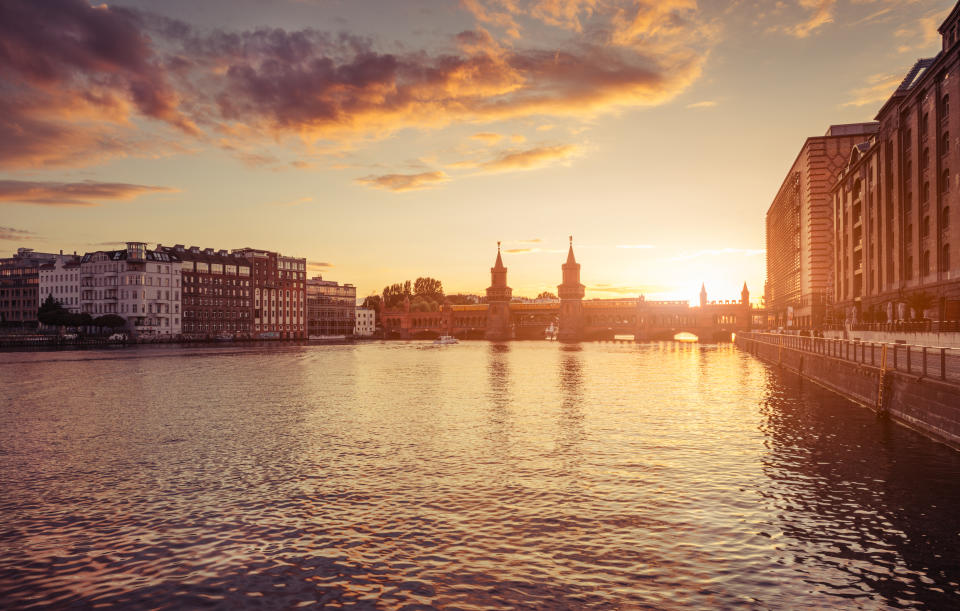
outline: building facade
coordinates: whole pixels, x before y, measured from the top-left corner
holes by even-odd
[[[254,338],[306,339],[306,259],[284,256],[275,252],[250,248],[234,249],[232,253],[246,259],[251,267],[252,297],[253,306],[252,315],[253,328],[251,333]]]
[[[314,337],[329,336],[353,336],[356,325],[356,289],[354,285],[348,284],[341,285],[335,281],[324,281],[320,275],[307,280],[307,322],[308,336]]]
[[[224,250],[215,250],[211,248],[187,247],[178,244],[172,247],[157,246],[157,251],[178,257],[181,263],[182,299],[182,334],[190,339],[221,338],[248,338],[252,333],[253,309],[251,267],[247,258]]]
[[[877,114],[880,132],[865,140],[850,154],[845,172],[831,192],[834,219],[836,306],[838,317],[848,323],[883,323],[923,317],[939,320],[960,320],[960,263],[956,249],[960,241],[960,225],[956,221],[960,188],[960,61],[960,3],[941,25],[942,51],[935,57],[918,60]]]
[[[39,269],[38,307],[44,303],[48,296],[52,297],[55,302],[71,313],[80,313],[80,259],[76,254],[70,255],[64,255],[61,251],[52,262],[42,265]]]
[[[359,337],[370,337],[376,332],[376,310],[369,308],[358,308],[355,309],[355,323],[353,335]]]
[[[767,277],[765,301],[771,325],[783,327],[817,328],[823,325],[828,306],[833,296],[833,233],[830,191],[847,162],[852,148],[879,130],[876,123],[832,125],[823,137],[808,137],[784,179],[766,214],[766,257]]]
[[[0,325],[7,327],[25,327],[36,328],[38,324],[39,296],[39,273],[42,266],[52,263],[58,255],[47,253],[38,253],[29,248],[19,248],[13,257],[0,259]]]
[[[135,336],[178,336],[181,332],[181,262],[176,255],[147,249],[145,243],[128,242],[125,250],[99,251],[84,254],[80,262],[80,311],[90,314],[94,318],[108,314],[114,314],[126,319],[127,330]]]

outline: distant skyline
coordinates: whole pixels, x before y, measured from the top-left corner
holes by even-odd
[[[939,52],[938,26],[955,4],[949,1],[821,0],[732,2],[580,0],[425,0],[405,2],[291,0],[121,1],[92,5],[85,0],[5,1],[0,6],[0,250],[5,254],[19,247],[80,252],[114,247],[127,240],[231,249],[252,246],[308,258],[310,274],[356,284],[360,298],[395,282],[427,275],[442,280],[446,292],[483,292],[500,240],[515,296],[555,290],[571,233],[589,297],[637,297],[696,300],[703,281],[711,299],[736,299],[745,280],[755,301],[764,293],[764,213],[806,137],[823,134],[830,124],[870,121],[914,61]]]

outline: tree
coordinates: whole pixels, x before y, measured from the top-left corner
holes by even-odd
[[[412,296],[411,289],[411,283],[409,280],[402,284],[395,284],[388,286],[383,289],[382,298],[384,306],[388,309],[393,309],[397,308],[403,303],[404,299]]]
[[[424,299],[438,303],[443,301],[444,295],[441,281],[435,279],[430,277],[418,277],[414,283],[414,295],[418,296]]]
[[[363,308],[371,309],[379,311],[381,305],[383,301],[382,296],[374,294],[366,297],[363,302],[362,305]]]
[[[537,299],[557,299],[557,296],[551,292],[547,291],[544,291],[537,295]]]

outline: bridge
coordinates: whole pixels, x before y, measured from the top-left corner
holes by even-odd
[[[446,302],[440,310],[432,312],[411,311],[408,299],[401,308],[391,310],[381,309],[380,317],[387,337],[400,339],[427,338],[449,335],[464,339],[489,339],[498,341],[516,339],[543,339],[549,326],[559,327],[559,339],[567,341],[585,341],[631,337],[637,341],[671,339],[680,333],[692,333],[701,341],[729,341],[733,333],[750,330],[751,324],[749,293],[745,283],[739,301],[708,302],[705,286],[701,287],[699,306],[692,306],[686,301],[651,301],[642,296],[628,299],[584,299],[585,288],[580,282],[580,266],[575,259],[571,240],[567,261],[562,265],[563,281],[558,287],[559,300],[547,302],[525,303],[512,301],[512,291],[506,283],[507,268],[503,265],[499,247],[495,264],[491,271],[491,286],[487,290],[487,304],[455,305]]]

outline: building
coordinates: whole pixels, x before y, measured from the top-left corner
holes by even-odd
[[[566,262],[562,266],[562,282],[558,287],[558,294],[560,302],[559,325],[559,333],[558,338],[562,340],[573,340],[581,335],[583,324],[583,299],[585,295],[585,287],[580,281],[580,266],[575,259],[572,243],[572,236],[570,236],[570,243]]]
[[[274,252],[246,247],[231,252],[246,259],[251,267],[252,294],[253,308],[252,312],[253,324],[252,336],[256,338],[306,339],[306,259],[284,256]]]
[[[918,60],[876,115],[880,130],[854,148],[839,182],[831,191],[834,219],[836,306],[838,317],[849,323],[884,323],[919,317],[947,320],[960,320],[960,262],[956,253],[960,238],[960,225],[955,221],[960,185],[960,117],[957,107],[960,96],[960,3],[938,29],[942,37],[942,50],[936,57]]]
[[[80,262],[80,311],[90,314],[94,318],[108,314],[114,314],[126,319],[127,330],[135,336],[178,336],[181,332],[181,261],[175,254],[148,250],[144,242],[128,242],[125,250],[99,251],[84,254]]]
[[[78,313],[80,309],[80,259],[76,254],[70,255],[64,255],[61,251],[52,262],[42,265],[39,269],[38,307],[44,303],[48,296],[52,297],[55,302],[71,313]]]
[[[850,151],[866,138],[877,132],[878,123],[831,125],[824,136],[807,138],[785,178],[766,214],[766,252],[767,278],[765,304],[773,326],[815,328],[822,325],[833,290],[832,208],[830,190],[849,159]]]
[[[38,253],[29,248],[19,248],[13,257],[0,259],[0,325],[10,327],[29,327],[36,328],[38,324],[39,296],[39,267],[53,262],[58,255],[47,253]]]
[[[510,309],[510,304],[512,296],[512,288],[507,285],[507,270],[502,261],[500,241],[498,243],[498,252],[495,264],[491,269],[491,286],[486,289],[487,306],[486,311],[485,338],[494,341],[513,339],[514,328],[511,322]]]
[[[357,324],[356,313],[356,289],[354,285],[348,284],[341,285],[335,281],[324,281],[320,275],[306,281],[307,301],[307,322],[308,336],[353,336]],[[371,327],[370,334],[374,331]]]
[[[197,339],[220,337],[243,338],[250,337],[253,331],[253,290],[251,278],[251,265],[246,257],[226,251],[178,244],[172,247],[157,246],[157,251],[178,257],[181,262],[182,298],[182,332],[185,337]]]
[[[358,337],[370,337],[376,332],[376,310],[369,308],[355,308],[355,324],[353,334]]]

